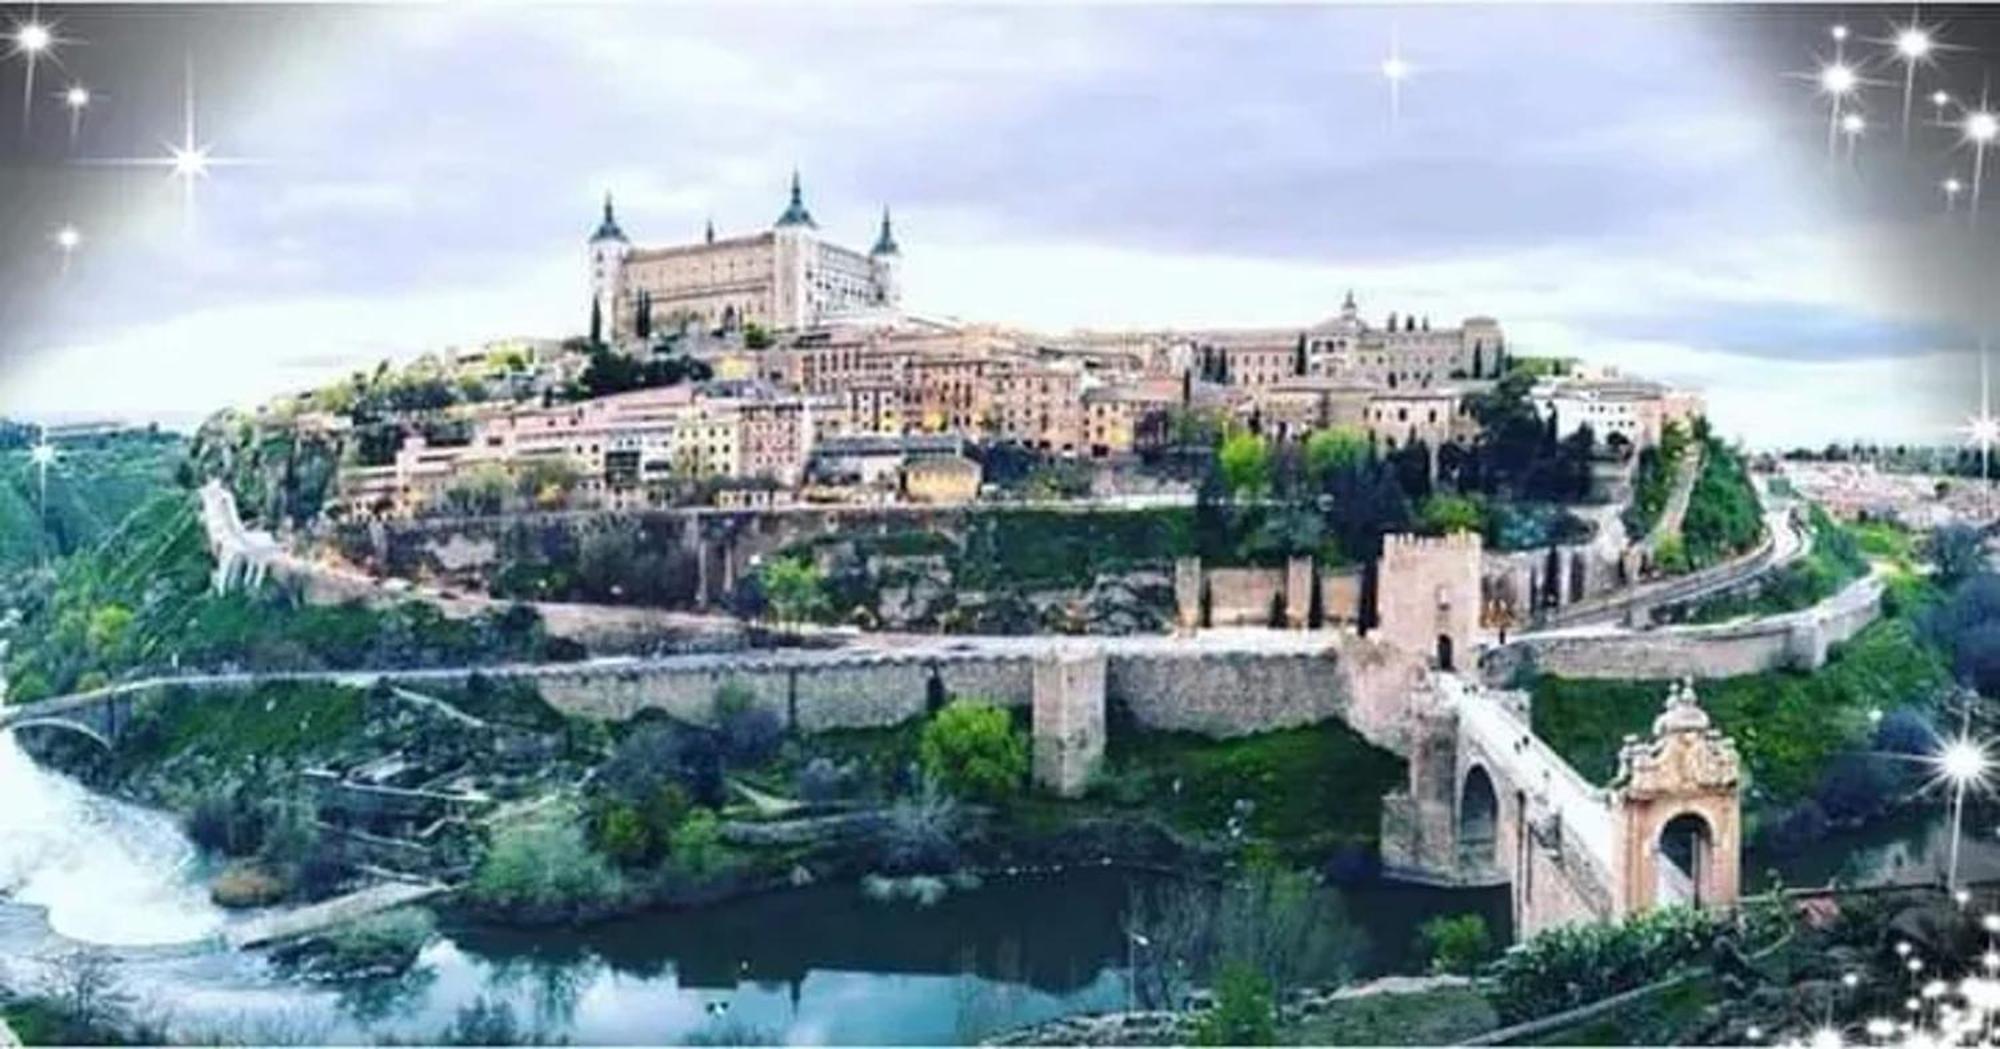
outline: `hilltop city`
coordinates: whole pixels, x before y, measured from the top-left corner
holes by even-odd
[[[705,481],[700,498],[720,506],[973,500],[988,490],[973,448],[1002,446],[1094,467],[1100,490],[1114,489],[1131,465],[1174,445],[1188,424],[1241,427],[1275,441],[1302,443],[1314,433],[1352,427],[1383,454],[1418,446],[1434,460],[1448,447],[1468,448],[1481,430],[1469,402],[1527,364],[1535,380],[1526,395],[1561,440],[1587,430],[1597,450],[1630,464],[1673,423],[1689,424],[1703,410],[1699,394],[1577,363],[1517,359],[1496,319],[1474,315],[1452,325],[1388,310],[1377,324],[1365,318],[1352,290],[1332,316],[1299,326],[1256,329],[1074,333],[1056,336],[933,318],[902,308],[904,254],[887,210],[865,254],[823,235],[795,175],[787,202],[770,229],[654,247],[633,245],[608,199],[587,247],[591,292],[588,340],[511,340],[425,357],[402,369],[405,392],[372,422],[398,425],[400,440],[359,441],[359,461],[342,471],[332,513],[344,519],[436,515],[493,468],[558,480],[545,503],[608,509],[663,507],[690,497],[671,482]],[[336,387],[276,401],[262,410],[306,431],[341,437],[354,427],[352,388]]]
[[[1,644],[0,946],[36,959],[37,982],[0,967],[0,1042],[267,1042],[281,1006],[316,1025],[296,1041],[1140,1044],[1643,1042],[1751,1044],[1901,1007],[1909,961],[1950,967],[2000,849],[1963,831],[1989,770],[2000,614],[1985,544],[1993,493],[1964,454],[1849,446],[1757,456],[1715,429],[1700,393],[1520,344],[1497,318],[1363,310],[1365,288],[1328,290],[1329,315],[1253,329],[1040,332],[926,315],[902,295],[921,243],[884,208],[865,253],[825,234],[795,173],[768,229],[640,246],[608,196],[581,249],[589,290],[570,338],[515,338],[384,362],[211,416],[192,436],[106,425],[0,425]],[[99,993],[146,979],[189,995],[181,1015]]]

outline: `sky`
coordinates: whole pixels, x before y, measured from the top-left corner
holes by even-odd
[[[0,28],[35,17],[57,26],[56,60],[40,62],[23,127],[24,56],[0,57],[0,415],[46,419],[115,417],[189,427],[211,412],[430,350],[515,335],[562,337],[586,326],[585,243],[608,190],[624,230],[641,246],[769,227],[795,167],[825,234],[865,249],[884,205],[894,209],[909,307],[928,313],[1042,329],[1306,325],[1333,314],[1350,287],[1368,315],[1498,316],[1516,353],[1571,355],[1704,390],[1718,427],[1755,445],[1950,441],[1979,402],[1977,343],[1999,294],[2000,197],[1974,228],[1962,194],[1949,214],[1938,180],[1971,174],[1973,157],[1927,101],[1937,86],[1969,99],[2000,54],[2000,19],[1964,8],[1938,10],[1939,65],[1921,70],[1910,142],[1901,139],[1901,74],[1883,42],[1910,8],[954,6],[746,6],[0,8]],[[1865,78],[1852,107],[1869,121],[1853,148],[1827,146],[1829,107],[1810,74],[1835,56],[1832,23],[1853,27],[1839,51]],[[183,137],[191,82],[196,142],[219,161],[188,195],[156,160]],[[74,137],[60,94],[74,80],[94,90]],[[1413,69],[1393,101],[1380,64],[1393,50]],[[68,222],[83,239],[66,253],[51,238]]]

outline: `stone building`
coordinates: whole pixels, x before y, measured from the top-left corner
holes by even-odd
[[[773,330],[799,330],[840,315],[895,308],[900,305],[901,257],[886,208],[873,247],[865,253],[826,240],[804,202],[800,181],[794,173],[787,206],[771,229],[718,239],[711,224],[700,241],[657,247],[633,247],[616,220],[611,199],[607,196],[602,220],[589,245],[594,330],[610,343],[622,345],[686,325],[709,329],[736,329],[752,323]]]

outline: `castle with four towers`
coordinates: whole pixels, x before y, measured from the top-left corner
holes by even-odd
[[[593,336],[618,344],[686,326],[734,330],[754,324],[767,330],[804,329],[839,316],[896,308],[900,301],[900,254],[885,207],[875,244],[865,253],[826,240],[805,204],[797,172],[793,173],[788,204],[771,229],[718,239],[711,222],[699,242],[657,247],[634,247],[616,222],[611,197],[606,197],[602,221],[590,240]]]

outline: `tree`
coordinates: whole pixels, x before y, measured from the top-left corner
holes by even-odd
[[[1314,432],[1307,440],[1305,450],[1307,473],[1313,481],[1322,482],[1336,471],[1349,471],[1363,468],[1370,458],[1371,450],[1366,432],[1357,427],[1338,426]]]
[[[744,325],[743,334],[745,349],[756,350],[766,349],[773,345],[774,341],[773,337],[769,331],[761,325],[755,322],[749,322]]]
[[[758,579],[764,596],[781,624],[793,624],[811,621],[824,613],[828,605],[822,572],[814,562],[804,557],[779,557],[765,563],[758,573]]]
[[[1029,754],[1025,736],[1014,727],[1009,713],[985,701],[963,698],[953,701],[924,727],[919,746],[919,759],[923,770],[955,795],[972,800],[998,802],[1016,794],[1028,770]]]
[[[1419,944],[1434,973],[1469,975],[1492,955],[1493,945],[1485,919],[1477,913],[1466,913],[1450,916],[1439,916],[1425,921],[1419,928]]]
[[[1479,532],[1483,526],[1483,510],[1476,500],[1466,496],[1443,492],[1435,492],[1423,504],[1418,518],[1427,532],[1443,535],[1468,532]]]
[[[1247,432],[1239,432],[1225,439],[1218,454],[1218,463],[1225,486],[1231,497],[1240,499],[1259,497],[1268,491],[1271,480],[1270,450],[1262,438]]]
[[[1977,528],[1962,524],[1952,524],[1937,528],[1931,540],[1931,559],[1936,567],[1936,577],[1939,584],[1947,588],[1953,587],[1977,573],[1985,564],[1981,533]]]

